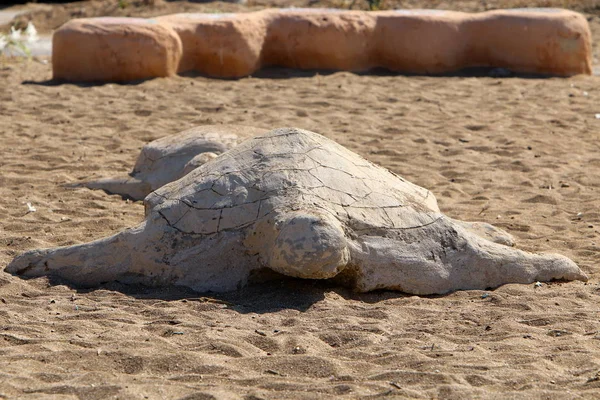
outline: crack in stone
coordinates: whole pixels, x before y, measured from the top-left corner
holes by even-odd
[[[180,233],[187,233],[178,228],[172,225],[167,217],[159,210],[156,212],[164,219],[168,226],[180,232]]]
[[[253,149],[251,150],[255,153],[254,154],[258,155],[262,158],[269,158],[269,159],[277,157],[283,157],[287,158],[291,155],[295,156],[304,155],[310,158],[311,157],[307,154],[311,151],[316,149],[320,149],[323,147],[319,146],[317,146],[303,152],[294,152],[272,153],[260,153]],[[240,153],[240,155],[242,154],[244,153]]]
[[[395,228],[397,227],[384,227],[362,228],[355,228],[354,230],[357,232],[365,232],[365,231],[381,229],[397,231],[411,230],[423,228],[434,224],[438,222],[444,218],[444,216],[442,215],[428,223],[407,227]]]
[[[221,209],[219,215],[218,219],[216,232],[218,233],[220,230],[220,225],[222,217],[223,211],[223,209]]]
[[[236,231],[247,227],[252,225],[256,221],[253,221],[234,226],[230,228],[219,230],[214,232],[206,233],[202,233],[191,231],[186,231],[171,224],[166,216],[159,210],[157,212],[161,218],[163,218],[169,227],[175,230],[184,235],[188,235],[203,238],[208,237],[227,232]],[[269,214],[269,213],[264,216]]]
[[[187,209],[179,219],[173,223],[171,224],[173,225],[177,225],[190,211],[191,210],[189,206]]]

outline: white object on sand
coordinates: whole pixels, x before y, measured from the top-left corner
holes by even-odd
[[[25,30],[26,40],[28,43],[32,43],[37,41],[39,40],[39,36],[38,35],[37,30],[33,24],[34,23],[28,22],[27,26]]]
[[[145,199],[146,220],[136,227],[94,242],[61,248],[29,251],[15,258],[7,267],[6,271],[25,277],[55,275],[80,285],[93,286],[108,281],[154,285],[184,285],[199,291],[229,291],[243,286],[254,272],[266,267],[292,277],[315,279],[332,278],[359,291],[390,289],[416,294],[439,294],[461,289],[484,289],[508,283],[530,283],[555,279],[587,280],[586,276],[573,261],[561,255],[528,253],[486,239],[469,224],[454,220],[440,213],[435,197],[427,190],[413,184],[318,134],[294,128],[284,128],[250,139],[193,171],[181,179],[170,183],[152,193]],[[501,230],[485,224],[498,237],[506,236]]]
[[[232,148],[241,140],[266,132],[266,129],[234,125],[206,125],[192,128],[174,135],[164,137],[148,143],[143,148],[129,177],[107,178],[81,183],[66,185],[70,187],[83,187],[102,190],[136,200],[142,200],[152,191],[157,189],[168,183],[179,179],[201,165],[220,154]]]

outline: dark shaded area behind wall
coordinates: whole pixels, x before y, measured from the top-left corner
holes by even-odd
[[[50,3],[54,4],[67,3],[75,3],[83,0],[72,1],[58,0],[45,0],[41,1],[23,0],[12,0],[10,1],[0,1],[0,9],[8,7],[13,5],[31,3]]]

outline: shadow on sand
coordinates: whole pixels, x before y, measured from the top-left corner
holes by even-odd
[[[48,87],[52,87],[66,85],[72,85],[77,86],[82,88],[91,87],[95,87],[107,85],[116,84],[124,86],[136,86],[148,81],[155,79],[156,78],[147,78],[149,79],[144,79],[125,82],[126,83],[106,82],[69,82],[62,80],[57,80],[53,79],[41,81],[27,80],[21,82],[22,85],[44,86]]]
[[[247,77],[237,78],[218,78],[195,72],[187,72],[179,74],[180,77],[187,78],[202,78],[225,81],[234,81],[249,78],[280,80],[299,78],[311,78],[317,76],[327,76],[342,72],[346,72],[359,76],[374,76],[391,77],[395,76],[412,77],[437,77],[441,78],[456,77],[504,78],[539,79],[545,79],[553,77],[549,75],[533,74],[519,74],[504,68],[479,67],[463,69],[452,73],[436,74],[421,74],[401,73],[392,71],[382,68],[377,68],[364,72],[358,72],[331,70],[303,70],[290,68],[274,67],[266,67]],[[135,86],[156,78],[149,78],[125,82],[69,82],[61,80],[52,80],[39,81],[27,80],[22,82],[23,85],[56,86],[67,85],[73,85],[81,87],[92,87],[101,86],[109,84],[116,84],[126,86]]]
[[[221,293],[200,293],[188,288],[180,286],[150,287],[139,285],[124,284],[117,282],[109,282],[93,288],[84,288],[78,287],[60,278],[48,277],[50,285],[65,285],[72,288],[81,294],[102,290],[114,291],[139,300],[185,301],[190,302],[215,303],[221,304],[241,314],[253,313],[260,314],[274,313],[286,309],[290,309],[305,312],[315,304],[325,299],[325,293],[333,292],[345,299],[359,301],[371,304],[390,299],[402,298],[411,296],[400,292],[382,290],[366,293],[358,293],[343,287],[331,280],[308,280],[291,278],[269,271],[266,278],[262,278],[236,291]],[[439,296],[424,296],[428,297],[441,297]]]

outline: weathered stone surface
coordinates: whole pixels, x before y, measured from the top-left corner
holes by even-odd
[[[249,139],[178,180],[161,187],[146,198],[146,220],[137,227],[91,243],[61,248],[30,251],[16,258],[5,270],[24,277],[55,275],[81,285],[91,286],[113,280],[151,285],[184,285],[200,291],[225,291],[235,289],[246,283],[252,271],[267,267],[293,277],[320,279],[333,278],[360,291],[391,289],[418,294],[444,293],[461,289],[483,289],[509,283],[526,283],[556,279],[587,280],[586,275],[568,258],[553,254],[531,254],[485,239],[479,232],[503,244],[513,240],[500,230],[480,223],[474,225],[453,220],[441,214],[432,193],[372,163],[332,141],[312,132],[286,127]]]
[[[183,47],[183,55],[178,70],[180,72],[194,71],[207,75],[224,78],[235,78],[249,75],[261,68],[261,53],[265,35],[267,21],[263,16],[263,12],[243,14],[177,14],[156,18],[160,23],[173,29],[180,36]]]
[[[128,177],[107,178],[67,186],[74,187],[83,187],[102,190],[136,200],[142,200],[152,191],[157,189],[168,183],[179,179],[196,168],[235,146],[239,142],[250,137],[266,132],[268,130],[252,127],[233,125],[209,125],[195,127],[174,135],[164,137],[151,142],[143,147],[132,171]]]
[[[522,9],[493,11],[475,14],[437,10],[401,10],[374,12],[350,11],[327,9],[289,9],[285,10],[267,10],[253,13],[212,15],[200,14],[180,14],[157,18],[178,32],[184,44],[184,58],[179,71],[195,70],[208,75],[220,77],[239,77],[252,74],[262,67],[271,65],[304,69],[320,69],[362,71],[377,67],[384,67],[394,71],[417,73],[447,73],[470,67],[503,67],[517,72],[547,74],[563,76],[591,73],[591,34],[585,17],[574,12],[557,9]]]
[[[584,16],[574,12],[558,9],[516,9],[512,10],[499,10],[473,14],[447,11],[421,10],[414,11],[406,10],[386,11],[379,13],[374,37],[377,65],[398,71],[418,73],[445,73],[471,67],[501,67],[520,73],[530,73],[563,76],[591,73],[591,32]]]
[[[464,20],[460,29],[465,29],[465,35],[471,39],[466,49],[463,50],[464,63],[468,66],[485,66],[502,67],[518,72],[545,74],[563,76],[592,73],[591,33],[586,18],[582,15],[571,11],[556,9],[514,9],[478,14]]]
[[[572,11],[557,9],[530,9],[498,10],[474,14],[435,10],[402,10],[371,12],[324,9],[284,9],[235,14],[177,14],[146,20],[124,18],[73,20],[61,27],[54,35],[55,56],[53,62],[56,78],[71,80],[124,80],[158,76],[169,76],[176,72],[194,71],[214,77],[233,78],[251,75],[264,66],[278,66],[294,68],[363,71],[377,67],[408,73],[447,73],[470,67],[502,67],[516,72],[563,76],[592,73],[591,34],[585,17]]]
[[[52,59],[53,79],[79,82],[104,81],[122,82],[152,78],[174,76],[177,72],[182,52],[181,40],[178,35],[170,28],[150,19],[128,18],[106,18],[75,19],[66,23],[54,33]]]

